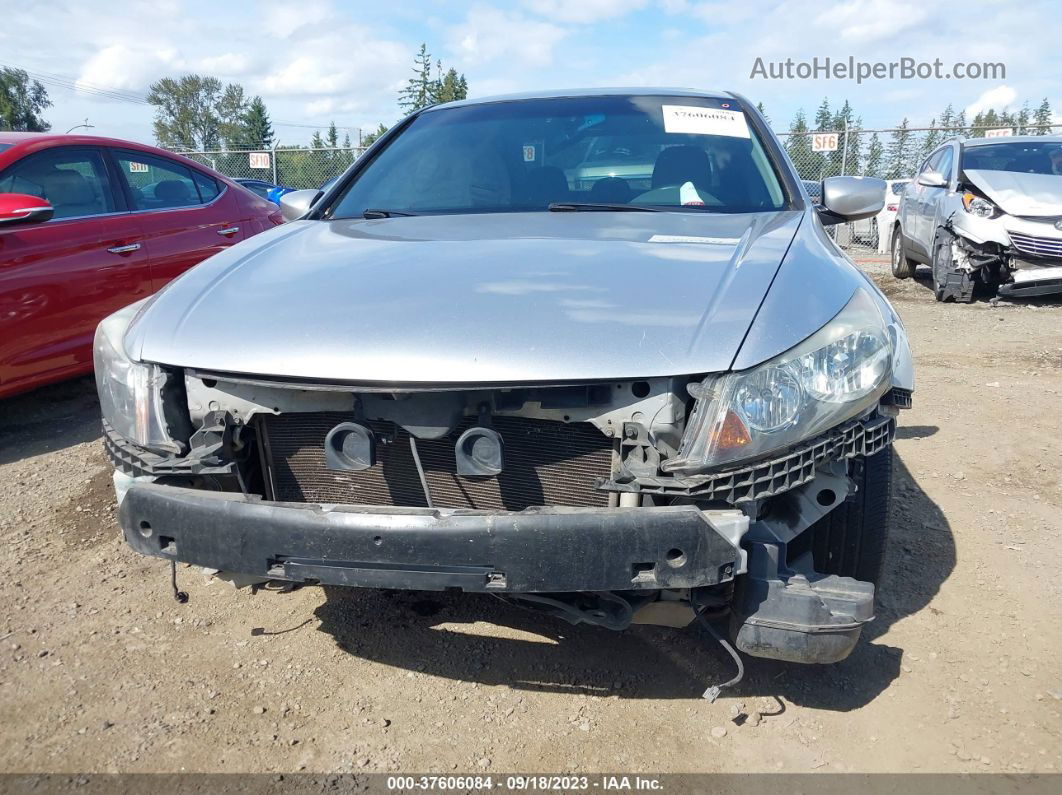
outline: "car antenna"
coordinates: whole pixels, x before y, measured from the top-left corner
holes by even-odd
[[[171,584],[173,596],[176,601],[181,604],[186,604],[189,600],[189,596],[187,592],[179,590],[178,588],[176,576],[176,561],[173,559],[170,560],[171,578]]]

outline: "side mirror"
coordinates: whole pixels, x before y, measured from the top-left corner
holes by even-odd
[[[305,215],[322,194],[321,190],[313,189],[303,189],[289,192],[280,197],[280,205],[282,216],[286,222],[296,220]]]
[[[822,183],[822,206],[820,216],[823,223],[828,225],[859,220],[871,217],[880,212],[885,202],[886,181],[870,177],[844,176],[836,176],[824,179]]]
[[[19,224],[31,224],[44,222],[52,218],[55,210],[50,203],[44,199],[26,194],[10,193],[0,194],[0,225],[8,226]]]
[[[918,184],[928,187],[946,187],[949,181],[940,173],[934,170],[930,170],[920,175],[917,179]]]

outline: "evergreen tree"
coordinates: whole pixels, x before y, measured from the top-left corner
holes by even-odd
[[[380,122],[376,130],[370,132],[360,137],[360,145],[364,148],[371,146],[378,138],[388,131],[389,127]]]
[[[766,112],[764,104],[762,101],[757,103],[756,107],[758,111],[763,117],[769,126],[771,124],[770,119]]]
[[[910,177],[914,169],[912,165],[911,137],[908,120],[905,116],[898,128],[891,133],[890,139],[886,152],[885,179],[900,179]]]
[[[1034,132],[1037,135],[1046,135],[1051,134],[1052,130],[1050,126],[1052,119],[1052,112],[1046,96],[1033,114],[1033,123],[1036,128]]]
[[[272,147],[274,134],[266,107],[260,96],[255,96],[250,102],[244,117],[245,136],[249,147],[267,149]]]
[[[882,173],[882,164],[884,153],[884,148],[880,140],[878,133],[874,132],[871,137],[868,149],[864,172],[866,176],[880,177]]]
[[[944,136],[938,128],[938,120],[934,117],[929,124],[930,129],[925,132],[919,149],[918,158],[919,164],[941,143]]]
[[[819,178],[811,173],[813,166],[813,153],[811,147],[811,141],[804,111],[800,109],[796,114],[790,126],[790,133],[787,137],[785,147],[788,154],[802,179],[816,179]]]
[[[437,73],[443,76],[436,81],[434,89],[434,100],[439,103],[461,100],[467,98],[467,84],[463,74],[459,74],[455,69],[451,68],[443,74],[441,62],[437,62]]]
[[[1029,133],[1029,124],[1031,116],[1031,112],[1028,101],[1025,101],[1016,117],[1016,134],[1021,135]]]
[[[311,139],[310,149],[321,149],[325,148],[325,143],[321,136],[320,131],[315,131]]]
[[[333,149],[338,148],[338,132],[334,120],[330,124],[326,135],[325,144],[328,147]]]
[[[434,104],[436,84],[432,79],[432,65],[431,56],[426,47],[426,43],[423,43],[414,59],[414,76],[409,79],[405,88],[400,91],[399,98],[399,105],[406,113],[411,113],[428,106]]]

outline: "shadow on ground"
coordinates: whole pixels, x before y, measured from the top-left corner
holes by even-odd
[[[487,595],[363,590],[325,587],[326,600],[316,612],[321,630],[333,636],[339,648],[361,658],[446,678],[539,691],[620,696],[624,698],[699,698],[707,687],[732,677],[734,664],[708,634],[695,625],[683,630],[637,626],[620,633],[585,625],[571,626],[560,620],[529,612]],[[878,642],[893,623],[926,607],[955,566],[955,545],[946,517],[915,482],[897,455],[894,473],[894,526],[877,618],[865,631],[859,646],[847,660],[832,666],[801,666],[745,657],[746,679],[727,696],[778,696],[794,704],[836,711],[856,709],[875,699],[898,675],[903,650]]]
[[[0,465],[62,449],[99,438],[101,434],[100,411],[93,378],[89,376],[45,387],[0,401]]]

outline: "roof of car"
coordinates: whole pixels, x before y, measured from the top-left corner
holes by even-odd
[[[1062,143],[1062,135],[1047,135],[1043,136],[1033,135],[1022,135],[1020,136],[1006,136],[986,138],[987,137],[977,137],[967,138],[962,141],[963,146],[978,146],[1003,143]]]
[[[491,96],[457,101],[435,106],[428,110],[490,103],[536,99],[631,95],[642,96],[680,96],[710,98],[731,98],[735,95],[725,91],[704,90],[684,88],[644,87],[600,87],[598,88],[578,88],[534,91]]]

